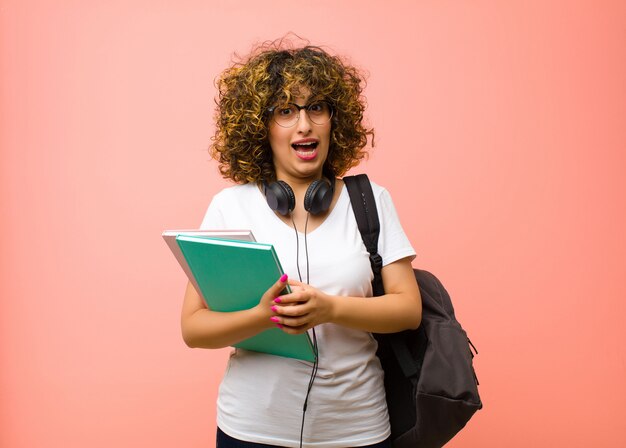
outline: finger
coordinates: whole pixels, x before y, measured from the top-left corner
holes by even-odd
[[[304,325],[297,327],[291,327],[283,325],[281,329],[286,333],[294,335],[305,333],[310,327],[308,325]]]
[[[306,302],[311,298],[308,292],[303,290],[299,290],[301,291],[297,291],[287,294],[281,295],[275,298],[274,301],[275,304],[284,305],[291,305],[299,303]]]
[[[275,324],[279,324],[286,327],[299,327],[303,325],[308,325],[311,321],[311,317],[307,313],[303,315],[297,316],[271,315],[270,320]]]
[[[283,306],[275,305],[270,308],[277,315],[287,317],[295,317],[307,315],[309,311],[307,305],[299,305]]]
[[[310,325],[311,323],[311,317],[308,315],[304,315],[300,316],[290,317],[282,316],[278,316],[280,323],[285,327],[295,328],[303,326]]]
[[[283,274],[274,285],[272,285],[268,291],[269,292],[275,297],[279,296],[286,286],[288,281],[288,277],[287,274]]]
[[[289,279],[288,284],[291,286],[297,286],[302,287],[307,286],[307,284],[294,279]]]

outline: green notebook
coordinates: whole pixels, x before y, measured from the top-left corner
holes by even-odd
[[[262,243],[180,235],[176,240],[200,289],[200,293],[211,310],[225,312],[249,309],[257,305],[264,292],[278,280],[283,273],[279,260],[272,245]],[[272,328],[234,345],[239,348],[314,362],[315,356],[312,344],[308,334],[290,335],[277,328]]]

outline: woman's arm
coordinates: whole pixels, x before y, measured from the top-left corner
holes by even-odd
[[[181,326],[183,339],[189,347],[198,348],[220,348],[232,345],[257,334],[264,330],[277,325],[269,319],[273,316],[271,309],[274,298],[279,295],[286,285],[287,277],[283,276],[262,296],[258,305],[250,309],[236,312],[218,312],[208,309],[204,301],[199,295],[192,284],[188,283],[184,298],[181,316]]]
[[[421,322],[421,298],[409,258],[405,258],[383,267],[382,274],[386,294],[375,298],[331,296],[300,282],[290,281],[291,285],[301,287],[298,291],[280,297],[279,301],[272,309],[284,331],[294,334],[301,333],[321,323],[331,322],[348,327],[375,333],[388,333],[417,328]]]

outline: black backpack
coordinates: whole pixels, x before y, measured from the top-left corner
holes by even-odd
[[[449,295],[439,280],[432,274],[426,271],[414,269],[422,300],[422,321],[419,329],[390,334],[374,334],[379,344],[378,352],[385,374],[385,388],[391,428],[392,444],[394,448],[440,448],[461,430],[477,410],[483,408],[478,392],[478,382],[472,365],[473,355],[470,346],[476,350],[456,319]],[[344,177],[359,229],[368,252],[374,276],[373,287],[374,296],[384,295],[381,272],[383,261],[377,250],[380,227],[375,201],[369,180],[365,174]]]

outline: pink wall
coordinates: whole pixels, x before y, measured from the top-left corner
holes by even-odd
[[[177,328],[185,278],[159,236],[162,229],[197,226],[212,195],[225,185],[205,151],[212,131],[213,79],[227,64],[233,51],[246,52],[254,41],[272,39],[292,30],[349,57],[369,72],[369,120],[377,131],[377,147],[362,168],[391,192],[419,256],[414,265],[437,272],[452,293],[458,314],[481,354],[475,359],[485,406],[449,447],[625,447],[626,360],[624,346],[626,255],[626,4],[621,1],[442,1],[342,2],[112,1],[0,1],[0,188],[2,211],[0,250],[0,447],[212,447],[215,397],[227,352],[186,349]]]

